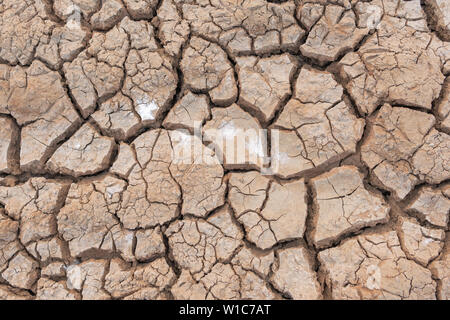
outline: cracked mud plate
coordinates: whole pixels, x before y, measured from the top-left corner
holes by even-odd
[[[0,300],[92,300],[253,299],[257,300],[350,299],[450,299],[450,244],[449,239],[450,175],[450,4],[444,0],[51,0],[0,0]]]

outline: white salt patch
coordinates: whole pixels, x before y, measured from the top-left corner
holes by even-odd
[[[76,265],[72,265],[68,267],[67,267],[66,271],[67,277],[67,286],[69,289],[73,289],[80,290],[83,282],[86,275],[86,273],[80,266]]]
[[[113,198],[111,197],[116,193],[118,193],[122,191],[122,187],[119,185],[111,185],[113,186],[108,186],[106,189],[106,193],[107,193],[109,198]]]
[[[154,120],[155,118],[154,114],[153,113],[154,111],[159,109],[159,108],[158,104],[154,101],[155,100],[149,101],[148,97],[143,98],[145,99],[139,99],[137,102],[136,112],[137,112],[143,121],[148,120]]]
[[[79,6],[72,4],[67,8],[65,13],[68,15],[66,25],[67,28],[71,30],[81,30],[81,10]]]

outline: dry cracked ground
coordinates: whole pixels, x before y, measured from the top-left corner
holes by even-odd
[[[0,299],[450,299],[450,248],[449,231],[450,185],[450,3],[446,0],[303,0],[279,1],[255,0],[0,0]],[[239,129],[266,130],[279,140],[263,145],[248,142],[245,149],[254,159],[240,164],[226,156],[222,160],[212,131],[223,133],[228,142],[239,136]],[[174,162],[171,157],[177,148],[197,143],[203,161]],[[194,133],[200,130],[206,141]]]

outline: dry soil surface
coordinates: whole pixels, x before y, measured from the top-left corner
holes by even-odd
[[[99,0],[0,0],[0,299],[450,299],[450,243],[449,236],[450,184],[450,9],[449,0]],[[254,155],[253,160],[237,163],[217,147],[217,131],[232,143],[246,128],[255,134],[263,130],[279,140],[261,145],[245,141],[244,152]],[[192,159],[172,160],[177,148],[197,145]]]

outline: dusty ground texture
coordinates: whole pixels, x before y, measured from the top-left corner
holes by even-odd
[[[102,0],[0,0],[0,299],[450,299],[450,243],[449,236],[450,182],[450,9],[448,0]],[[215,143],[209,129],[219,129],[232,142],[240,129],[263,129],[279,134],[279,145],[249,145],[244,148],[255,160],[236,164],[233,158],[220,159],[218,150],[193,134],[198,131]],[[189,143],[199,143],[205,161],[185,163],[171,161],[174,150]]]

